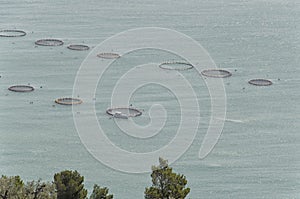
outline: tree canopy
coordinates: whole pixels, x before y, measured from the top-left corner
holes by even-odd
[[[92,195],[91,193],[90,199],[113,199],[113,195],[109,194],[108,193],[109,189],[106,187],[101,188],[101,187],[95,184],[93,190]]]
[[[41,182],[41,180],[37,180],[39,181],[33,181],[29,182],[25,185],[26,199],[56,199],[57,197],[55,185],[51,183]]]
[[[18,176],[6,177],[8,176],[2,176],[0,179],[0,198],[3,199],[15,199],[24,198],[25,193],[24,184],[20,177]]]
[[[61,172],[54,175],[54,184],[56,185],[57,193],[57,199],[85,199],[87,195],[87,191],[84,187],[84,177],[82,176],[76,171],[75,171],[66,170]]]
[[[12,177],[2,176],[0,179],[0,199],[88,199],[87,195],[87,191],[84,187],[84,177],[80,175],[77,171],[65,170],[54,175],[54,182],[42,182],[41,180],[24,183],[19,176],[10,176]],[[180,174],[174,173],[172,169],[168,164],[168,161],[161,158],[159,158],[159,166],[152,166],[152,171],[151,175],[152,181],[152,186],[145,188],[145,199],[185,199],[190,192],[190,188],[186,187],[187,183],[186,177]],[[109,193],[109,189],[95,184],[89,199],[113,199],[113,195]]]
[[[159,165],[157,166],[152,166],[152,172],[151,176],[152,180],[152,186],[145,189],[145,199],[172,199],[170,198],[179,199],[184,199],[189,194],[190,190],[190,188],[186,188],[187,182],[186,177],[183,175],[177,174],[173,172],[171,167],[169,167],[168,162],[169,161],[162,159],[164,158],[159,158]]]

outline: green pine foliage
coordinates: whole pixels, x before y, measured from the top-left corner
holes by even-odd
[[[0,198],[3,199],[16,199],[23,198],[25,197],[25,193],[24,184],[20,177],[18,176],[6,177],[8,176],[2,176],[0,179]]]
[[[84,177],[82,176],[76,171],[65,170],[54,175],[54,182],[51,183],[47,182],[42,182],[41,180],[24,183],[19,176],[10,176],[12,177],[2,176],[0,179],[0,199],[87,199],[87,191],[84,187]],[[145,199],[185,199],[190,192],[190,188],[186,187],[187,183],[186,177],[180,174],[174,173],[172,169],[168,164],[168,161],[161,158],[159,158],[159,166],[152,166],[152,172],[151,176],[152,180],[152,186],[145,189]],[[109,193],[109,189],[106,187],[100,187],[99,185],[95,184],[89,199],[113,199],[113,195]]]
[[[28,182],[25,186],[26,199],[56,199],[57,197],[55,185],[52,183],[41,182],[41,180],[37,180],[39,181],[34,181]]]
[[[86,199],[87,195],[87,191],[84,187],[84,177],[80,175],[77,171],[72,171],[66,170],[61,172],[54,175],[54,183],[56,187],[57,191],[57,199]]]
[[[113,199],[113,195],[109,194],[108,195],[109,189],[106,187],[101,188],[101,187],[95,184],[93,190],[92,195],[91,193],[90,199]]]
[[[187,182],[186,177],[183,175],[177,174],[173,172],[171,167],[168,166],[168,161],[161,158],[159,158],[159,165],[157,166],[152,166],[152,172],[151,176],[152,180],[152,186],[148,188],[145,189],[145,199],[172,199],[170,198],[179,199],[184,199],[189,194],[190,190],[190,188],[186,188]]]

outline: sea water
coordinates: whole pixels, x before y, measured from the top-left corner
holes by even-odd
[[[89,51],[72,51],[66,48],[67,44],[81,43],[94,47],[112,35],[134,28],[147,27],[159,27],[172,29],[185,34],[199,42],[208,52],[218,67],[231,71],[233,76],[224,80],[227,100],[227,114],[223,131],[219,141],[212,152],[203,160],[198,159],[198,152],[209,124],[211,110],[209,94],[203,79],[192,70],[181,72],[184,77],[189,80],[197,95],[201,113],[200,125],[193,143],[186,153],[172,165],[174,171],[186,175],[191,191],[188,198],[300,198],[300,156],[299,149],[300,137],[299,133],[300,123],[299,89],[300,81],[299,57],[300,33],[299,35],[300,3],[296,0],[234,0],[218,1],[214,0],[164,1],[151,0],[139,1],[100,1],[92,0],[84,1],[0,0],[0,29],[21,29],[27,32],[26,37],[14,38],[0,38],[0,174],[9,175],[19,175],[25,180],[36,180],[40,178],[46,181],[52,181],[54,173],[67,169],[78,170],[85,178],[85,184],[90,193],[94,184],[108,187],[116,198],[143,198],[144,188],[151,185],[150,172],[142,174],[132,174],[120,172],[105,166],[90,155],[80,140],[73,121],[72,108],[55,104],[53,99],[71,96],[76,73]],[[133,66],[154,61],[158,62],[179,58],[168,53],[149,49],[131,53],[113,64],[98,85],[95,102],[97,117],[105,130],[108,138],[118,146],[128,151],[141,152],[153,151],[166,145],[174,136],[180,120],[180,106],[171,92],[156,85],[148,85],[138,90],[132,99],[133,105],[145,109],[142,117],[136,119],[137,123],[146,124],[150,121],[147,112],[153,103],[163,104],[168,112],[168,119],[161,133],[149,140],[134,139],[122,133],[105,112],[110,104],[110,95],[116,81]],[[65,46],[53,47],[43,47],[34,45],[35,41],[43,38],[59,38],[65,42]],[[6,89],[15,84],[31,84],[37,89],[30,93],[13,93]],[[249,85],[247,81],[254,78],[265,78],[273,81],[273,85],[268,87],[258,87]]]

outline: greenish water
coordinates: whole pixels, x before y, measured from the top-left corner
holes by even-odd
[[[66,169],[75,169],[85,176],[86,188],[91,189],[94,183],[109,187],[116,198],[142,198],[144,189],[152,183],[148,174],[126,174],[111,169],[103,165],[93,158],[82,145],[74,125],[71,108],[54,104],[53,99],[64,96],[71,96],[75,75],[81,63],[89,52],[80,52],[68,50],[66,46],[72,43],[84,43],[92,47],[114,34],[128,29],[149,26],[161,27],[173,29],[188,35],[203,45],[219,67],[231,71],[233,76],[224,80],[227,98],[227,118],[221,138],[212,153],[202,161],[197,158],[200,145],[207,128],[210,114],[210,105],[209,96],[204,82],[195,75],[192,70],[181,72],[191,83],[199,99],[202,119],[198,133],[191,147],[181,158],[172,165],[175,171],[186,175],[191,189],[189,198],[300,198],[300,156],[299,152],[300,140],[299,130],[300,124],[299,88],[300,82],[299,56],[300,38],[299,20],[300,3],[296,1],[263,0],[243,1],[234,0],[222,1],[155,1],[50,1],[33,0],[29,1],[16,1],[0,0],[1,29],[21,28],[28,33],[26,37],[16,38],[0,38],[0,165],[0,174],[11,175],[18,175],[27,180],[40,178],[51,181],[54,173]],[[113,87],[108,81],[116,80],[133,65],[146,63],[155,58],[158,62],[174,57],[164,52],[144,50],[132,53],[114,63],[98,86],[96,108],[98,117],[109,138],[117,145],[125,149],[135,151],[150,151],[165,145],[174,134],[179,120],[178,104],[171,93],[153,84],[138,90],[133,100],[134,104],[147,110],[153,101],[165,105],[169,117],[163,132],[152,140],[133,140],[122,134],[104,112],[110,102],[109,95]],[[34,40],[48,37],[59,38],[65,41],[65,46],[55,47],[35,47]],[[7,90],[10,85],[29,83],[37,88],[33,93],[14,93]],[[248,80],[253,78],[266,78],[272,80],[274,84],[269,87],[257,87],[246,84]],[[141,123],[146,123],[149,119],[145,116],[136,120]]]

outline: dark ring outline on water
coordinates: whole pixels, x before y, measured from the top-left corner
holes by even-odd
[[[61,40],[57,39],[41,39],[36,41],[35,40],[35,44],[41,46],[60,46],[64,44],[65,43]],[[51,45],[52,44],[48,44],[45,42],[53,42],[55,43]],[[55,44],[56,41],[57,44]],[[44,42],[46,43],[43,43]]]
[[[203,76],[217,78],[226,78],[232,76],[232,73],[226,70],[220,69],[208,69],[201,71],[201,73]],[[224,75],[213,75],[208,73],[210,72],[217,72],[224,73]]]
[[[84,102],[80,99],[76,98],[67,97],[65,98],[59,98],[55,100],[55,103],[63,105],[75,105],[83,103]],[[63,102],[66,100],[70,101],[72,102]]]
[[[257,86],[269,86],[273,84],[272,81],[265,79],[252,79],[248,81],[249,84]],[[259,83],[260,82],[262,83]]]
[[[7,89],[14,92],[30,92],[34,91],[34,87],[26,85],[13,85],[15,86],[11,86]],[[20,88],[22,88],[27,88],[24,90]]]
[[[175,61],[173,62],[164,62],[159,65],[160,68],[166,70],[175,70],[180,71],[192,69],[194,66],[191,64],[185,62]],[[176,64],[189,66],[186,68],[179,69],[175,68],[172,68],[164,67],[164,65],[170,65],[172,64]]]
[[[131,110],[136,112],[136,114],[126,114],[127,117],[136,117],[142,115],[142,111],[139,110],[135,108],[129,107],[115,107],[113,108],[108,108],[106,111],[106,113],[112,116],[113,116],[115,115],[111,112],[114,110],[123,109]]]
[[[107,52],[105,53],[106,52],[97,54],[97,57],[107,59],[116,59],[122,57],[120,55],[116,53],[111,53]]]
[[[25,31],[19,30],[0,30],[0,38],[1,37],[22,37],[26,35],[27,33]],[[9,35],[1,34],[2,33],[21,33],[17,35]]]
[[[91,49],[90,48],[90,47],[86,45],[76,44],[72,44],[67,47],[67,48],[71,50],[83,51]]]

